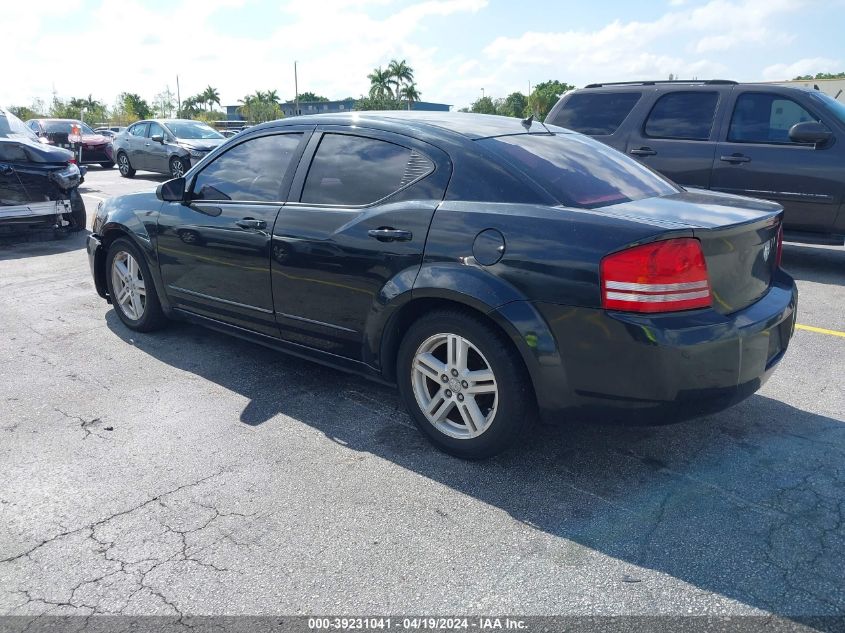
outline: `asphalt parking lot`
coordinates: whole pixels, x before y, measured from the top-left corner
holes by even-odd
[[[463,462],[436,452],[414,429],[392,390],[190,325],[175,323],[161,333],[139,334],[127,330],[93,288],[81,233],[62,240],[0,245],[0,464],[0,613],[18,615],[115,613],[134,614],[570,614],[743,614],[816,615],[845,614],[845,381],[845,248],[786,245],[783,265],[799,280],[799,324],[789,351],[776,373],[758,394],[725,413],[672,426],[639,428],[572,424],[559,428],[542,427],[519,449],[483,463]],[[91,168],[84,187],[90,220],[99,198],[151,188],[164,177],[120,178],[118,172]]]

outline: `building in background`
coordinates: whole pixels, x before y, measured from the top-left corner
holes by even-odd
[[[765,83],[790,87],[803,87],[812,89],[816,88],[841,102],[845,103],[845,79],[813,79],[809,80],[796,80],[776,81],[762,82]]]
[[[333,101],[315,102],[300,102],[298,113],[294,103],[289,102],[283,103],[280,106],[285,117],[300,115],[348,112],[354,110],[355,99],[346,99]],[[412,103],[411,109],[415,111],[448,111],[452,105],[432,102],[419,101]],[[239,105],[226,105],[227,121],[245,121],[239,110]]]

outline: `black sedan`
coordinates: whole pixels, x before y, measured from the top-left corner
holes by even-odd
[[[24,232],[30,229],[53,229],[61,232],[85,229],[86,215],[83,199],[77,190],[82,176],[79,169],[73,162],[74,156],[71,151],[42,144],[36,135],[19,119],[10,112],[0,108],[0,235]]]
[[[620,153],[587,137],[527,120],[465,114],[400,112],[298,117],[257,126],[228,141],[182,177],[164,183],[156,191],[109,199],[98,211],[88,249],[97,292],[110,301],[127,328],[152,331],[170,318],[186,319],[301,356],[396,385],[419,428],[441,449],[462,457],[482,458],[502,451],[524,433],[537,413],[548,421],[575,418],[663,423],[715,412],[744,399],[763,384],[785,352],[793,332],[797,297],[794,281],[780,267],[782,209],[774,203],[680,188]]]

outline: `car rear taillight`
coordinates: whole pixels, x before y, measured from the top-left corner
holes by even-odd
[[[602,304],[605,309],[647,313],[679,311],[711,306],[711,291],[706,263],[699,240],[692,238],[676,238],[633,247],[607,256],[601,261],[601,280]]]
[[[783,224],[781,223],[777,234],[776,257],[776,268],[780,268],[781,266],[783,247]]]

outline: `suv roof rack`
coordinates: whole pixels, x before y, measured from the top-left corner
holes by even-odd
[[[594,83],[586,85],[585,88],[593,88],[609,86],[640,85],[675,84],[694,84],[717,85],[737,85],[738,82],[732,80],[714,79],[709,80],[656,80],[634,81],[614,82]]]

